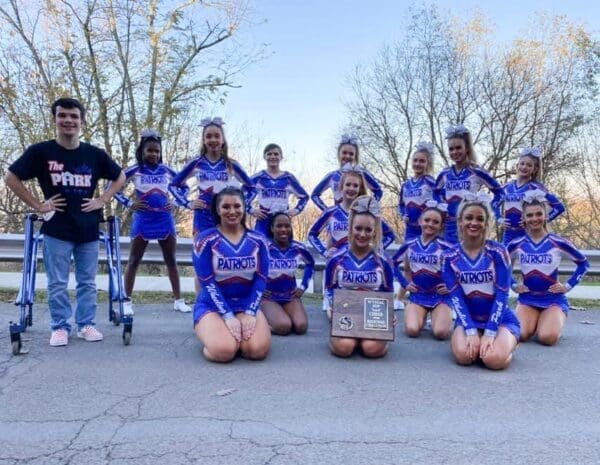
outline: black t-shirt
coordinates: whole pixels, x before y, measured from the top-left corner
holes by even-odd
[[[67,205],[63,212],[55,212],[51,219],[43,224],[41,232],[61,240],[79,243],[90,242],[98,239],[100,222],[102,218],[102,209],[86,213],[80,211],[84,198],[93,198],[99,178],[115,180],[119,177],[121,169],[104,150],[82,141],[77,149],[70,150],[60,146],[54,139],[33,145],[27,148],[23,155],[10,166],[9,170],[21,180],[37,179],[46,199],[58,194],[66,199]]]

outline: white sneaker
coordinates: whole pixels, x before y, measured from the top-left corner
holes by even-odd
[[[77,337],[84,339],[89,342],[102,341],[103,337],[102,333],[97,330],[93,325],[87,325],[77,331]]]
[[[329,301],[327,297],[323,297],[322,306],[322,310],[323,312],[327,312],[330,308]]]
[[[394,310],[396,311],[400,311],[405,309],[405,306],[403,301],[398,299],[394,299]]]
[[[60,328],[51,332],[51,337],[49,342],[50,346],[57,347],[62,346],[66,346],[68,343],[68,337],[69,335],[66,329]]]
[[[133,316],[134,314],[133,305],[131,300],[125,300],[122,305],[123,311],[123,315],[126,316]]]
[[[184,313],[188,313],[192,311],[192,308],[186,304],[184,299],[176,299],[174,302],[174,307],[173,305],[174,310]]]
[[[431,330],[432,328],[432,324],[431,315],[429,314],[428,313],[424,327],[425,330]]]

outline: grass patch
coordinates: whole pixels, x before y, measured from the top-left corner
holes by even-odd
[[[144,291],[136,291],[133,297],[133,301],[137,304],[158,304],[172,301],[174,298],[172,292]],[[600,300],[570,298],[569,301],[572,307],[586,309],[600,309]],[[11,303],[15,301],[18,291],[15,289],[0,288],[0,302],[5,303]],[[321,305],[323,296],[320,294],[312,294],[306,293],[303,297],[303,301],[305,305]],[[47,303],[47,290],[40,290],[36,292],[36,303]],[[100,290],[98,292],[98,303],[108,303],[108,292]],[[184,293],[181,295],[189,303],[195,302],[195,293]],[[514,309],[516,305],[516,299],[510,298],[510,306]],[[72,301],[75,301],[75,291],[68,291]]]

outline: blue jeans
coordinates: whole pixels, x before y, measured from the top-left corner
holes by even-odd
[[[98,241],[79,243],[65,241],[45,235],[43,241],[45,267],[48,281],[48,304],[51,317],[51,326],[52,330],[60,329],[71,330],[69,320],[72,314],[72,310],[67,288],[71,258],[73,256],[75,268],[76,286],[76,305],[75,320],[79,329],[87,325],[94,325],[94,321],[97,307],[97,297],[95,280],[98,267],[98,257],[99,245]]]

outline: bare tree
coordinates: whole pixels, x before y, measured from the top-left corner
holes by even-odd
[[[509,47],[500,47],[490,39],[492,30],[482,16],[460,19],[443,16],[436,7],[410,9],[405,34],[395,45],[385,47],[371,64],[357,67],[349,79],[353,97],[347,104],[350,125],[361,137],[365,162],[379,177],[388,192],[397,195],[401,184],[409,177],[408,165],[415,142],[421,139],[432,141],[438,148],[443,166],[449,163],[442,131],[449,124],[463,123],[473,132],[480,163],[502,181],[509,176],[516,157],[516,148],[528,145],[540,145],[545,153],[545,176],[554,180],[575,162],[574,155],[567,142],[572,139],[577,129],[589,119],[589,102],[593,100],[598,85],[597,76],[598,56],[595,52],[597,45],[586,30],[563,17],[555,18],[539,17],[536,25]]]
[[[197,122],[205,105],[224,100],[240,72],[262,56],[262,48],[254,49],[237,42],[237,31],[249,23],[251,13],[245,0],[206,1],[196,0],[36,0],[26,3],[15,0],[0,3],[0,131],[5,137],[0,156],[6,161],[13,159],[30,144],[53,136],[48,114],[49,104],[59,96],[70,95],[82,101],[90,111],[83,138],[100,145],[123,166],[131,165],[140,130],[144,127],[153,127],[159,130],[165,141],[163,157],[167,163],[178,166],[199,146]],[[17,203],[0,203],[0,207],[5,214],[16,213]]]

